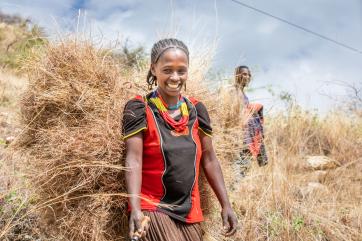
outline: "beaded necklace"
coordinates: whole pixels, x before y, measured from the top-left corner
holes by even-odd
[[[187,126],[189,119],[189,114],[187,105],[183,97],[180,94],[179,102],[175,105],[171,107],[168,107],[167,103],[163,100],[162,96],[157,92],[159,91],[154,91],[151,95],[150,99],[149,100],[156,106],[164,120],[177,132],[183,132],[187,127]],[[180,108],[181,114],[181,118],[179,121],[175,121],[170,115],[167,110],[175,110],[177,109]]]

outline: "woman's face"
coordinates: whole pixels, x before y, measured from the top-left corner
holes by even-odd
[[[242,86],[243,87],[247,86],[249,83],[251,78],[251,74],[249,69],[245,68],[243,68],[236,74],[235,78],[236,76],[236,82],[237,84]]]
[[[163,53],[160,57],[156,64],[152,64],[151,69],[152,74],[156,76],[157,79],[158,89],[164,97],[171,96],[179,96],[183,85],[184,85],[188,77],[188,59],[186,54],[182,50],[175,48],[170,48]]]

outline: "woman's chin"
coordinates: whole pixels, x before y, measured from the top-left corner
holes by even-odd
[[[166,94],[170,96],[179,96],[181,93],[181,88],[173,89],[167,88]]]

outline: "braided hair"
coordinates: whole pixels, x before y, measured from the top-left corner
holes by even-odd
[[[189,59],[189,51],[186,45],[181,41],[177,39],[173,38],[166,38],[168,39],[164,39],[160,40],[153,45],[151,52],[151,64],[156,64],[159,59],[163,53],[167,50],[171,48],[176,48],[181,50],[186,54],[188,61]],[[152,75],[151,66],[150,68],[147,75],[147,79],[146,79],[149,89],[153,89],[153,85],[157,85],[156,76]]]

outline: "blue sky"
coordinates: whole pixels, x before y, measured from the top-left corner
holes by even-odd
[[[183,40],[191,47],[191,51],[199,46],[216,42],[217,46],[212,67],[223,72],[226,77],[232,75],[234,67],[239,64],[248,65],[252,68],[254,76],[252,87],[271,86],[276,92],[285,91],[292,93],[305,108],[313,109],[317,108],[323,113],[336,106],[336,98],[341,100],[348,94],[344,88],[331,82],[342,81],[362,87],[362,55],[341,47],[299,30],[274,19],[240,6],[229,0],[155,0],[151,1],[131,0],[58,0],[54,1],[36,0],[0,0],[0,10],[4,12],[28,17],[45,28],[50,35],[65,31],[74,30],[77,22],[78,10],[82,10],[82,21],[85,20],[87,29],[91,28],[92,36],[102,36],[103,40],[111,41],[117,38],[127,39],[135,45],[145,45],[148,51],[154,41],[165,36],[175,36]],[[276,0],[272,1],[262,0],[240,0],[243,2],[295,23],[358,49],[362,50],[362,0],[343,1],[339,0],[308,0],[300,1]],[[264,103],[267,110],[271,110],[277,106],[276,102],[266,90],[261,89],[250,94],[250,98]]]

